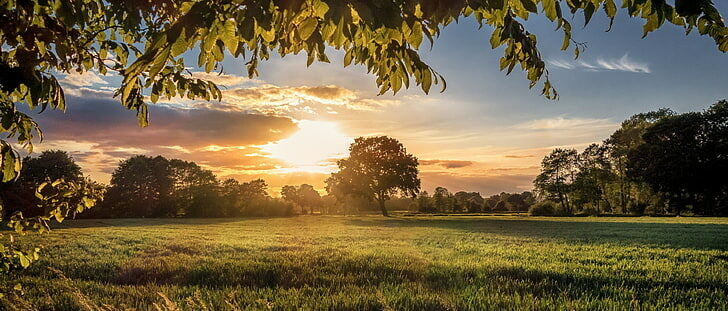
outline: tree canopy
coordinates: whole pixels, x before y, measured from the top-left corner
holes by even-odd
[[[580,153],[573,149],[556,149],[542,160],[542,173],[534,180],[534,187],[542,197],[560,204],[561,213],[568,214],[578,211],[588,214],[607,212],[642,214],[690,213],[700,215],[727,215],[728,187],[724,176],[728,168],[728,101],[721,100],[705,111],[678,114],[668,109],[663,109],[634,115],[623,122],[620,128],[601,144],[592,144]]]
[[[432,45],[444,26],[467,17],[493,29],[489,44],[494,48],[505,46],[499,67],[509,73],[518,65],[526,72],[531,88],[542,81],[542,93],[549,98],[558,97],[548,77],[548,71],[538,49],[536,36],[527,30],[522,21],[541,13],[563,33],[563,49],[573,48],[577,57],[582,47],[572,39],[572,15],[582,15],[586,26],[600,9],[612,22],[619,11],[614,0],[405,0],[364,1],[352,0],[228,0],[224,1],[170,0],[155,1],[81,0],[0,0],[0,114],[3,133],[32,149],[32,139],[41,134],[37,123],[16,108],[17,103],[31,107],[65,109],[64,93],[56,74],[94,70],[104,74],[111,71],[124,77],[115,94],[123,105],[136,111],[141,125],[147,124],[147,102],[155,103],[162,97],[221,99],[221,93],[214,83],[193,77],[186,68],[195,65],[209,72],[220,69],[220,62],[227,56],[246,58],[248,76],[257,76],[259,63],[275,53],[282,55],[306,53],[309,65],[315,61],[328,62],[326,47],[344,51],[344,65],[359,64],[375,75],[381,93],[399,90],[414,83],[427,93],[433,84],[444,83],[443,77],[421,59],[419,52],[425,40]],[[665,23],[675,24],[711,37],[720,51],[728,51],[728,31],[720,14],[710,0],[676,0],[674,6],[663,0],[624,0],[621,7],[629,16],[645,19],[643,36],[659,28]],[[15,179],[20,165],[19,158],[7,141],[1,140],[3,181]],[[187,64],[182,54],[196,47],[199,55],[195,64]]]
[[[394,194],[401,193],[407,196],[414,196],[420,191],[420,180],[418,176],[418,159],[407,152],[403,145],[395,139],[386,136],[358,137],[349,148],[349,157],[337,161],[339,171],[333,173],[326,181],[328,193],[339,192],[364,197],[378,202],[383,215],[388,216],[385,203]]]

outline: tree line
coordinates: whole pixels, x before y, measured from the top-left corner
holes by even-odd
[[[471,192],[461,191],[452,193],[443,187],[436,187],[432,195],[425,191],[421,191],[413,203],[416,211],[424,213],[469,213],[492,212],[501,212],[510,211],[519,212],[528,211],[531,206],[536,203],[536,198],[531,191],[525,191],[521,193],[510,193],[504,192],[484,198],[477,192]]]
[[[722,99],[703,112],[691,112],[679,114],[667,109],[637,114],[622,122],[621,127],[599,144],[592,144],[580,152],[574,149],[557,148],[543,158],[541,172],[534,181],[535,190],[544,201],[536,209],[536,213],[567,215],[577,213],[599,214],[604,213],[641,214],[661,214],[728,215],[728,183],[725,178],[728,171],[728,101]]]

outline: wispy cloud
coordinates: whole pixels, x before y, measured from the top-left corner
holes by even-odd
[[[609,119],[589,118],[575,118],[555,117],[553,118],[548,118],[529,121],[517,124],[514,127],[518,129],[535,130],[569,130],[589,128],[589,129],[602,128],[610,128],[616,126],[617,124]]]
[[[98,74],[93,71],[87,71],[83,73],[79,73],[72,71],[71,73],[67,74],[59,82],[67,86],[78,87],[82,87],[94,85],[106,85],[109,83],[101,77],[103,76]]]
[[[420,160],[419,163],[423,165],[438,165],[442,167],[450,169],[455,168],[460,168],[469,166],[473,164],[474,163],[473,161],[451,160]]]
[[[601,71],[619,71],[637,73],[650,73],[651,71],[648,64],[636,61],[630,58],[628,54],[626,54],[620,58],[612,59],[598,58],[592,62],[581,60],[572,61],[560,59],[552,59],[547,61],[550,66],[552,67],[569,70]]]

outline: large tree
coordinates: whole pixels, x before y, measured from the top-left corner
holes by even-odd
[[[336,188],[344,193],[363,197],[377,201],[383,215],[389,216],[384,203],[393,195],[399,193],[409,196],[414,196],[420,191],[420,181],[418,177],[418,159],[407,152],[404,146],[396,139],[385,136],[375,137],[358,137],[349,148],[349,157],[338,161],[337,163],[339,171],[333,173],[327,180],[328,189]]]
[[[173,193],[175,185],[169,160],[161,156],[151,157],[139,155],[120,162],[112,175],[110,185],[102,207],[110,216],[119,217],[152,217],[173,216],[179,213],[173,201]]]
[[[572,213],[572,206],[570,200],[570,194],[573,182],[575,181],[578,171],[578,154],[576,150],[572,149],[564,149],[558,148],[554,150],[542,160],[542,171],[534,181],[534,185],[537,190],[548,198],[560,203],[565,212]]]
[[[634,179],[645,182],[668,198],[673,211],[679,214],[689,207],[697,214],[710,215],[728,215],[728,185],[725,181],[725,174],[728,167],[728,144],[726,138],[728,134],[728,101],[720,101],[704,112],[694,112],[677,115],[661,119],[647,130],[643,136],[644,143],[630,152],[628,156],[628,174]]]

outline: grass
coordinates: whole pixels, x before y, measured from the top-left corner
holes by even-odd
[[[24,237],[25,241],[40,238],[45,246],[43,260],[12,280],[0,280],[3,285],[18,281],[25,286],[24,301],[41,310],[80,310],[91,304],[117,309],[155,310],[153,303],[163,303],[162,294],[182,310],[283,309],[311,309],[352,310],[407,309],[411,310],[568,309],[649,310],[682,309],[724,310],[728,308],[728,218],[546,218],[516,216],[448,217],[302,216],[289,218],[257,219],[141,219],[68,221],[48,235]]]

